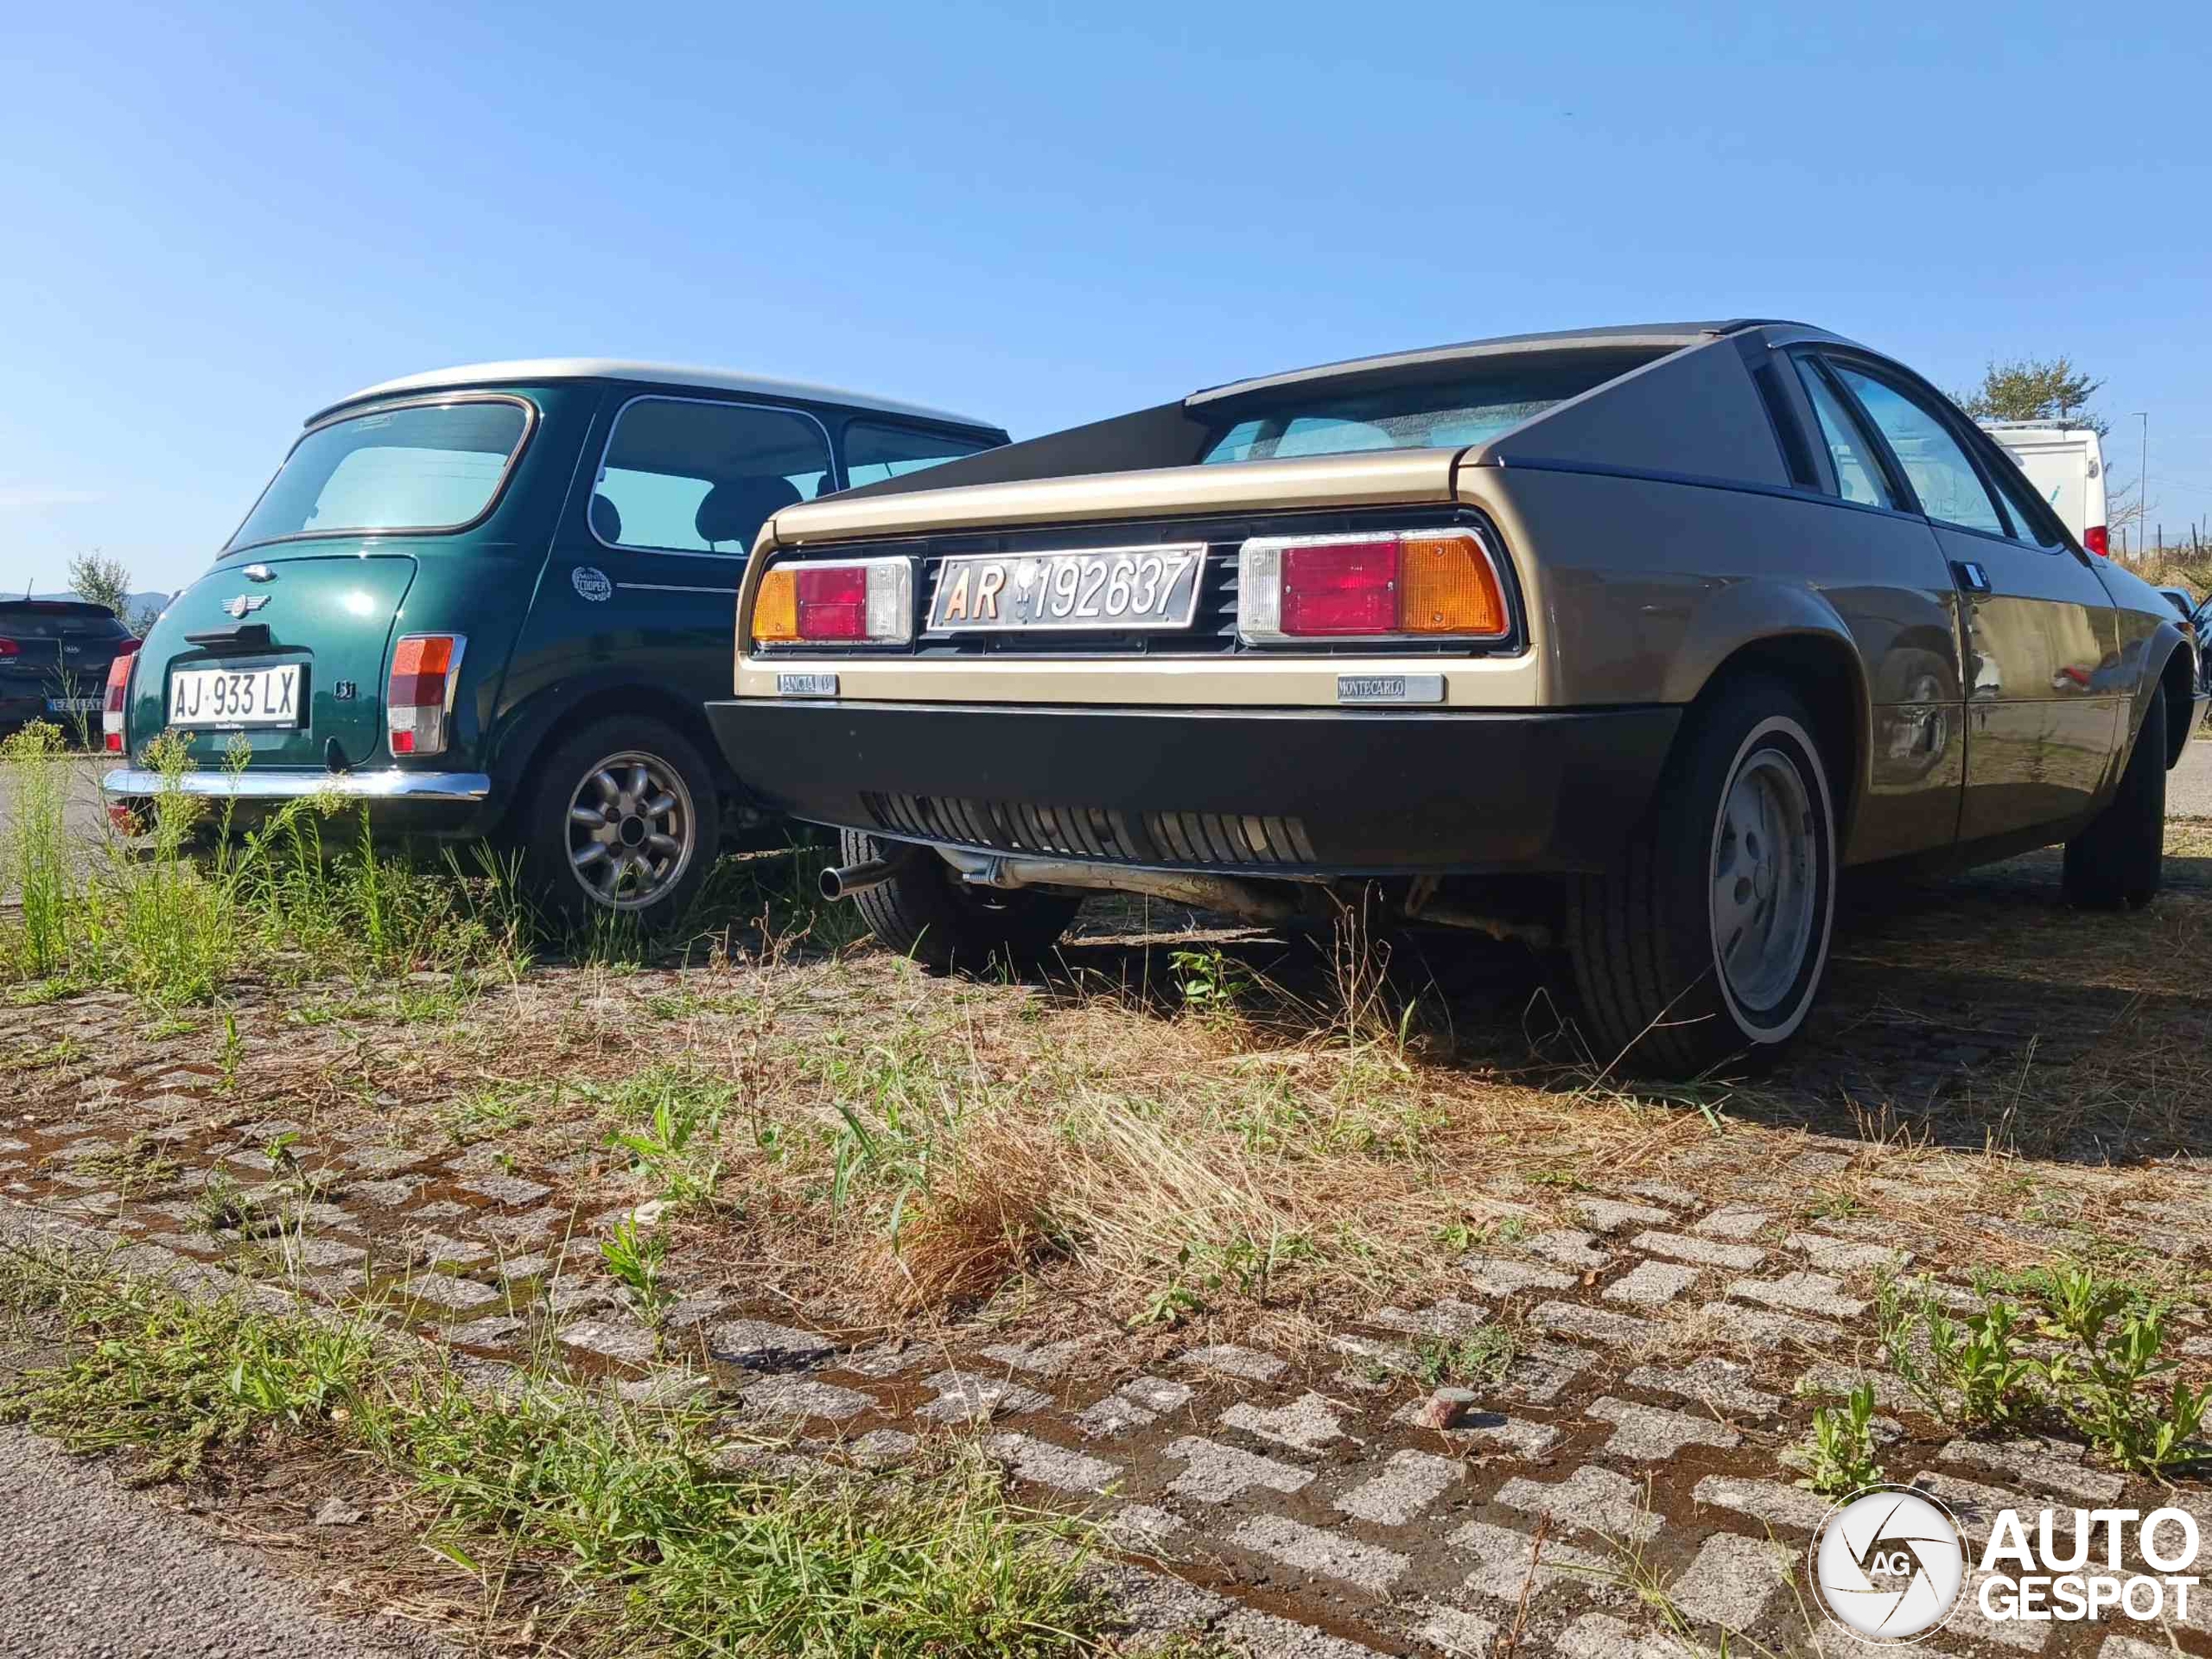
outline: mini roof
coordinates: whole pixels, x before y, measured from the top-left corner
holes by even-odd
[[[454,366],[397,378],[363,389],[329,404],[308,417],[308,423],[361,401],[418,391],[577,379],[607,379],[705,389],[849,406],[872,411],[997,430],[999,423],[942,409],[816,384],[782,380],[702,366],[599,358],[550,358],[497,361]]]
[[[1262,391],[1351,375],[1447,364],[1458,360],[1553,351],[1675,349],[1781,320],[1739,319],[1735,320],[1625,325],[1496,337],[1344,360],[1230,383],[1194,392],[1184,400],[1186,406],[1195,406]]]

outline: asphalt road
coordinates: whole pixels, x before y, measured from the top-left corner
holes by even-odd
[[[274,1574],[244,1550],[224,1546],[188,1519],[118,1484],[105,1464],[73,1459],[24,1429],[0,1428],[0,1651],[14,1659],[124,1659],[124,1656],[161,1656],[162,1659],[255,1659],[260,1656],[327,1659],[424,1659],[449,1651],[429,1640],[404,1635],[388,1642],[322,1615],[304,1587]]]
[[[2169,773],[2167,810],[2169,817],[2212,818],[2212,734],[2200,734],[2185,753],[2180,764]]]

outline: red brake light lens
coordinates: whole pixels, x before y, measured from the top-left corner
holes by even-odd
[[[753,599],[750,633],[756,644],[846,643],[855,644],[906,644],[913,638],[912,565],[905,558],[830,562],[790,561],[767,570]]]
[[[1484,542],[1471,530],[1448,528],[1307,537],[1262,537],[1244,542],[1239,558],[1238,620],[1240,637],[1254,645],[1287,644],[1306,639],[1393,640],[1430,639],[1498,639],[1510,633],[1510,621],[1497,566]]]
[[[130,687],[137,659],[135,652],[139,641],[133,639],[128,650],[121,652],[110,664],[105,683],[103,717],[103,747],[105,753],[120,754],[125,753],[125,717]]]
[[[443,753],[448,744],[466,637],[449,634],[404,635],[396,642],[386,690],[385,712],[390,752],[396,756],[427,756]]]
[[[866,639],[868,572],[861,567],[849,566],[819,569],[797,569],[796,596],[798,634],[802,639],[856,640]]]
[[[2086,530],[2083,540],[2086,550],[2097,556],[2109,557],[2108,528],[2104,525],[2094,525]]]

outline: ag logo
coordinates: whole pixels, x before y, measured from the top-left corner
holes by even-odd
[[[239,594],[223,602],[222,609],[235,619],[240,620],[270,603],[270,596],[266,594]]]
[[[574,567],[571,574],[572,584],[576,593],[584,600],[594,602],[604,602],[610,599],[613,590],[612,582],[603,571],[593,567]]]
[[[1876,1642],[1910,1643],[1937,1628],[1959,1602],[1966,1565],[1966,1548],[1958,1522],[1940,1502],[1910,1488],[1885,1486],[1866,1489],[1829,1511],[1811,1544],[1811,1573],[1821,1605],[1830,1617],[1862,1638]]]

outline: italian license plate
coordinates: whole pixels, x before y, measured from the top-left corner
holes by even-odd
[[[300,666],[296,663],[240,670],[201,668],[174,671],[170,679],[168,722],[171,727],[210,728],[296,726],[299,723]]]
[[[1195,613],[1206,548],[1201,543],[1026,554],[952,556],[943,561],[931,604],[929,631],[938,633],[983,631],[1169,630],[1190,627]]]
[[[87,714],[99,712],[103,706],[100,699],[92,697],[52,697],[46,700],[47,711],[57,714]]]

